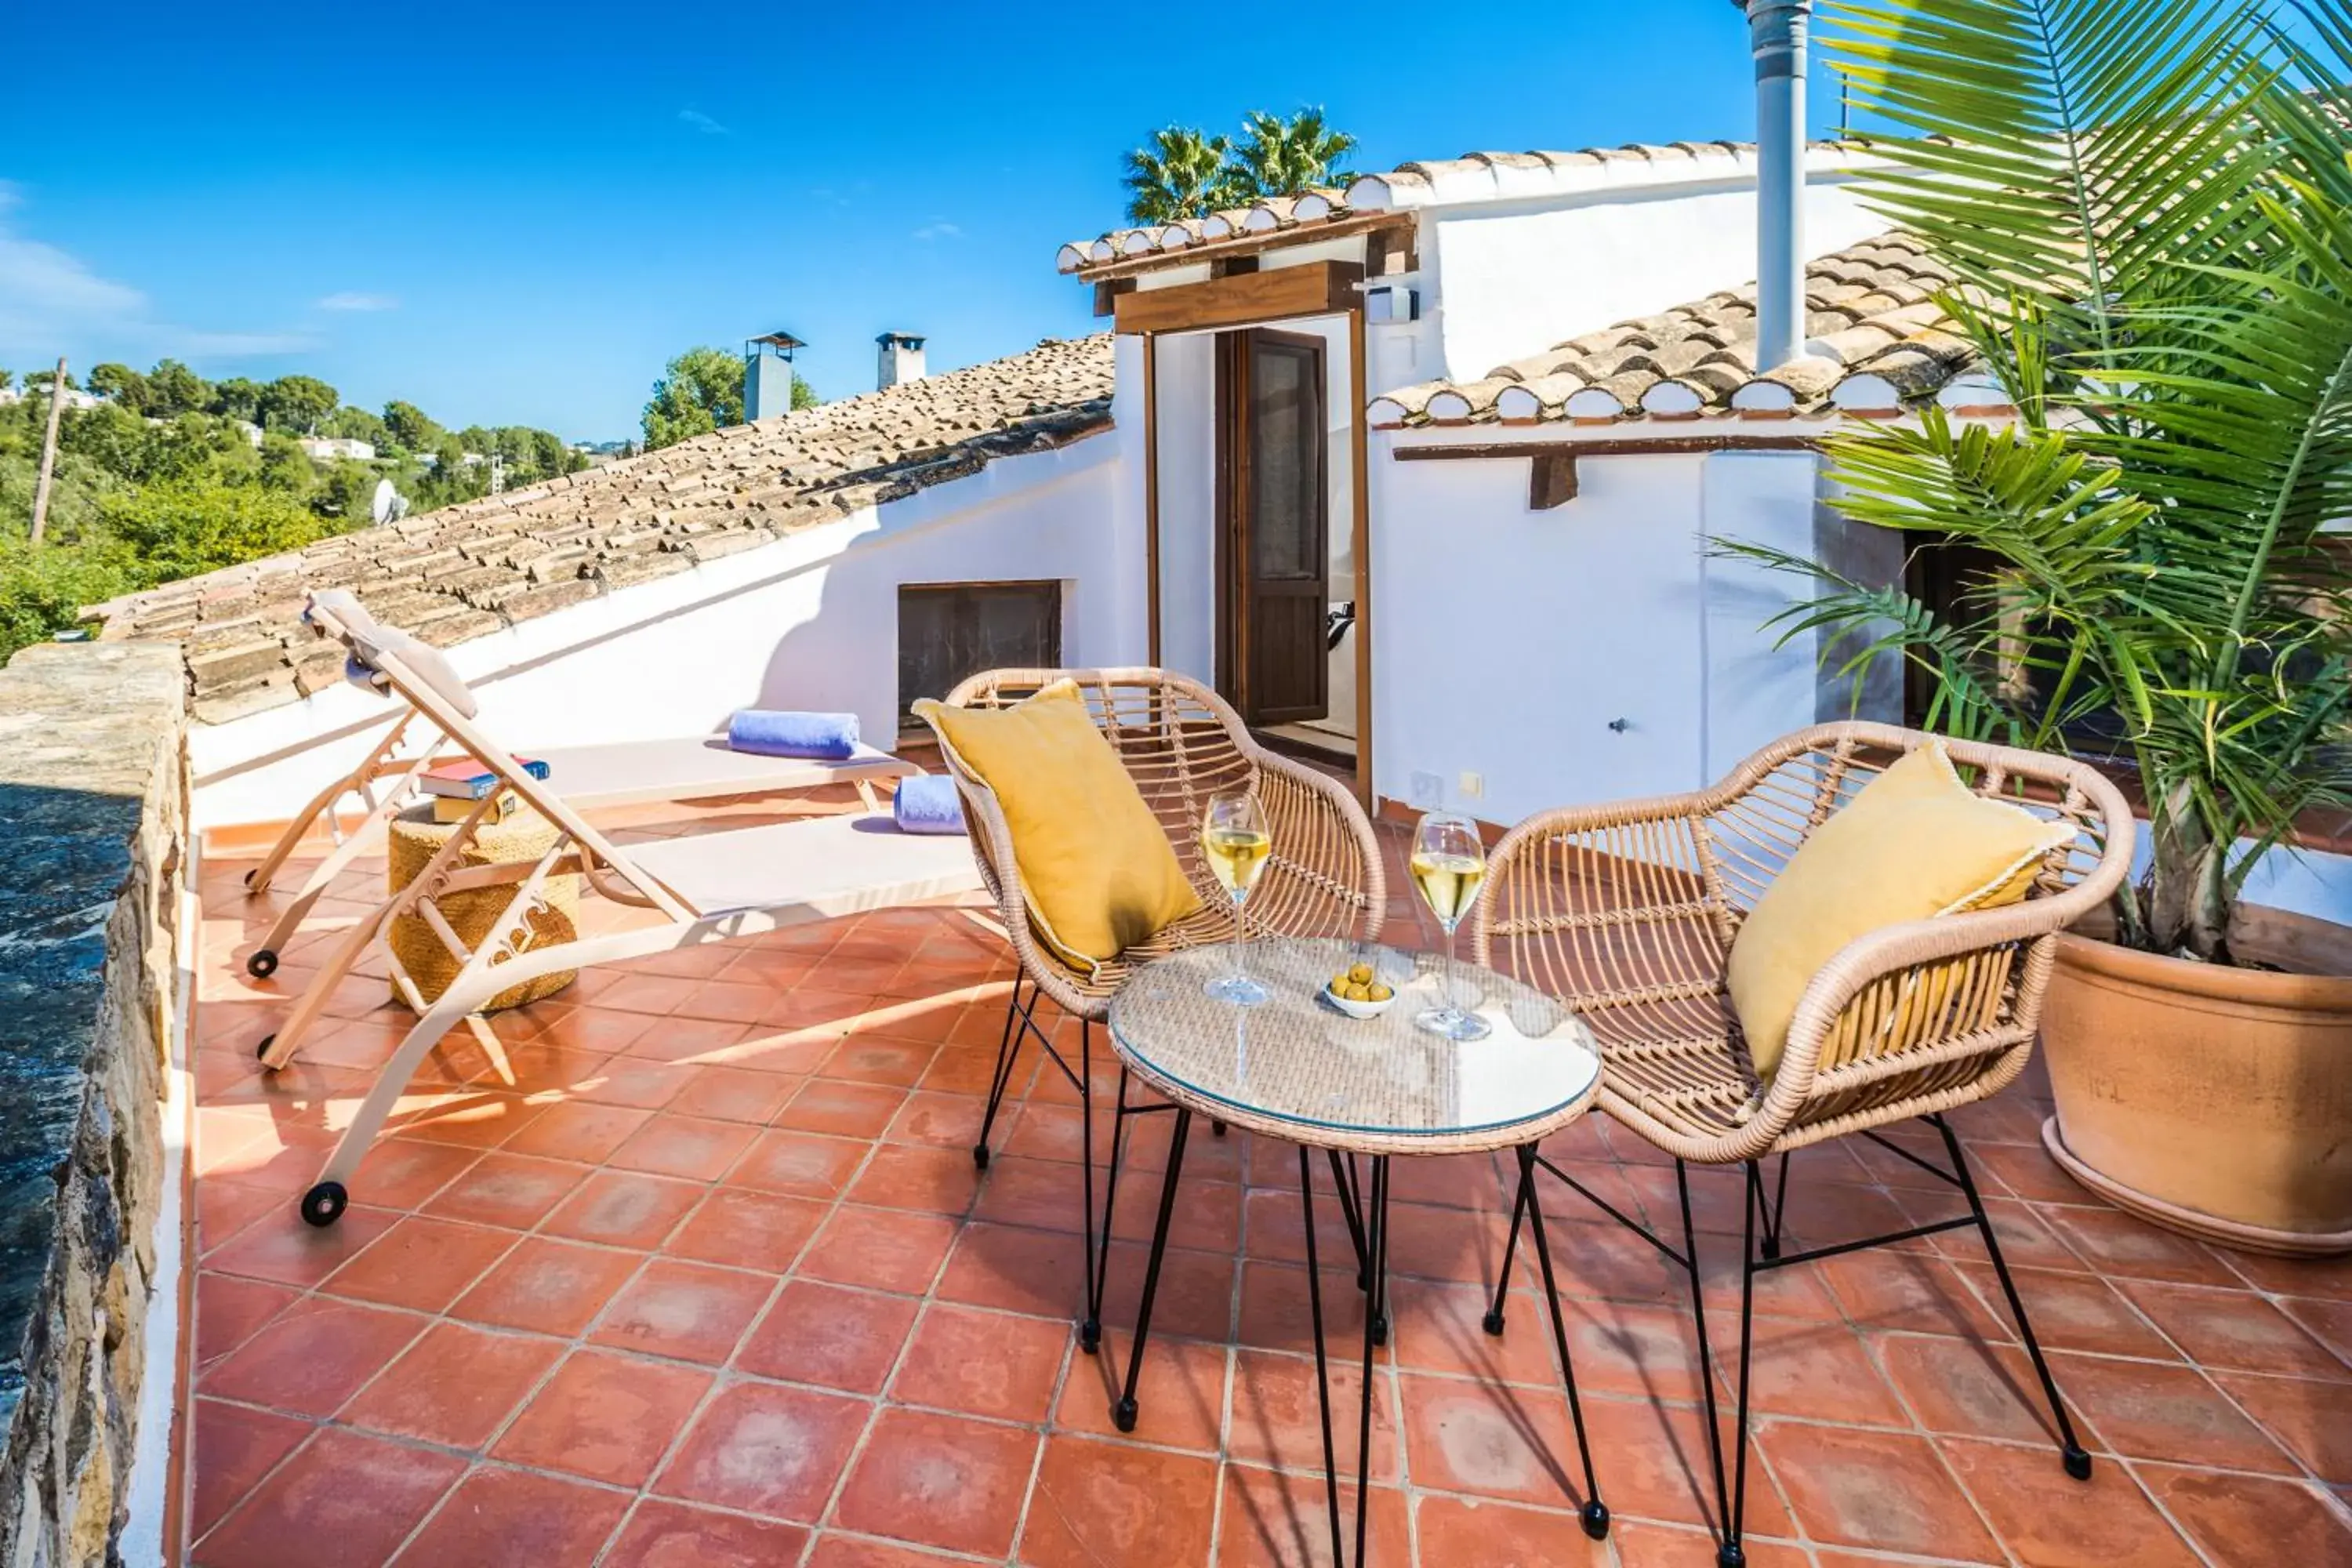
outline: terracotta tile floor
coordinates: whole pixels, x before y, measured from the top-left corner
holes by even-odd
[[[330,899],[268,984],[242,973],[273,900],[245,896],[240,858],[207,860],[197,1043],[199,1241],[189,1559],[210,1568],[411,1564],[934,1568],[945,1562],[1237,1568],[1325,1563],[1319,1451],[1292,1152],[1276,1144],[1197,1139],[1133,1439],[1109,1426],[1105,1361],[1078,1352],[1077,1111],[1059,1079],[1024,1065],[985,1175],[970,1160],[1011,973],[1002,942],[961,912],[899,910],[583,976],[560,997],[498,1019],[514,1078],[505,1083],[469,1041],[447,1042],[361,1173],[338,1227],[309,1230],[292,1206],[407,1017],[385,1003],[381,970],[349,981],[297,1066],[265,1079],[251,1054],[357,903]],[[2147,1228],[2089,1198],[2043,1157],[2032,1080],[1963,1118],[2028,1300],[2099,1461],[2087,1489],[2063,1477],[1989,1268],[1965,1234],[1769,1277],[1759,1291],[1751,1563],[2352,1563],[2352,1266],[2236,1258]],[[1396,1340],[1377,1370],[1372,1559],[1436,1568],[1711,1562],[1698,1390],[1681,1289],[1640,1243],[1562,1194],[1549,1199],[1602,1489],[1620,1521],[1607,1546],[1589,1545],[1570,1514],[1574,1454],[1529,1260],[1501,1342],[1476,1323],[1501,1251],[1506,1188],[1493,1161],[1398,1163]],[[1899,1162],[1832,1148],[1799,1160],[1790,1224],[1808,1244],[1945,1211]],[[1670,1219],[1670,1171],[1596,1117],[1558,1151],[1614,1197]],[[1108,1319],[1130,1321],[1156,1181],[1122,1193]],[[1702,1178],[1701,1226],[1738,1227],[1737,1183]],[[1715,1301],[1737,1306],[1736,1236],[1715,1235]],[[1326,1308],[1344,1333],[1360,1300],[1337,1275]],[[615,825],[643,834],[689,826],[668,807]],[[374,863],[352,874],[353,899],[380,884]],[[1737,1318],[1717,1310],[1721,1372]]]

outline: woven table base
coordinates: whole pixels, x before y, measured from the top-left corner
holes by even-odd
[[[419,914],[406,914],[391,922],[388,945],[428,1004],[439,999],[462,965]],[[500,823],[481,826],[458,860],[458,868],[538,861],[556,841],[556,830],[535,813],[522,809]],[[395,893],[405,888],[447,841],[456,826],[436,823],[428,804],[403,813],[391,823],[387,863],[389,889]],[[490,938],[495,921],[514,896],[514,886],[504,885],[442,895],[436,901],[442,916],[467,944],[478,946]],[[577,875],[548,878],[541,889],[546,907],[528,917],[537,946],[570,942],[577,935],[580,893]],[[498,994],[483,1010],[497,1011],[520,1006],[562,991],[575,980],[574,970],[546,974]],[[407,1002],[394,984],[394,999]]]

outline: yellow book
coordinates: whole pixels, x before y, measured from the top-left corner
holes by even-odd
[[[461,825],[471,816],[479,802],[436,795],[431,798],[435,823],[447,825]],[[487,823],[501,822],[513,814],[518,805],[518,798],[509,791],[502,791],[496,804],[484,818]]]

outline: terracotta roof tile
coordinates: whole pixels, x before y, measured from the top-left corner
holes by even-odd
[[[1370,422],[1386,427],[1544,420],[1607,421],[1715,416],[1891,415],[1930,396],[1980,411],[2004,401],[1977,368],[1969,346],[1930,296],[1953,279],[1915,237],[1895,231],[1816,260],[1808,267],[1808,355],[1759,375],[1755,373],[1756,326],[1753,285],[1717,292],[1690,304],[1594,331],[1502,365],[1466,384],[1435,380],[1399,389],[1372,401]]]
[[[301,552],[163,585],[93,609],[106,637],[182,642],[199,721],[218,723],[304,697],[337,678],[341,660],[324,658],[299,620],[308,589],[352,587],[376,617],[444,647],[770,542],[788,533],[973,472],[997,458],[1063,445],[1109,426],[1113,354],[1108,334],[1080,340],[1047,342],[1022,354],[701,437],[593,470],[321,541]]]

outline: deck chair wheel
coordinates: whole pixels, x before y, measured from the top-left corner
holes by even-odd
[[[1132,1433],[1139,1422],[1139,1407],[1137,1399],[1122,1397],[1113,1407],[1112,1414],[1115,1425],[1121,1433]]]
[[[1499,1337],[1504,1333],[1505,1321],[1502,1312],[1497,1310],[1489,1310],[1482,1318],[1482,1327],[1489,1336]]]
[[[976,1167],[983,1171],[989,1168],[991,1156],[989,1148],[985,1144],[974,1145],[972,1152],[972,1157]]]
[[[279,961],[278,953],[269,949],[260,949],[249,955],[246,963],[249,975],[258,979],[266,979],[275,973],[278,966]]]
[[[1080,1345],[1083,1352],[1090,1355],[1097,1353],[1101,1342],[1101,1328],[1098,1321],[1087,1320],[1080,1324]]]
[[[301,1217],[311,1226],[322,1228],[332,1225],[341,1217],[348,1205],[348,1194],[343,1184],[329,1180],[316,1184],[305,1194],[300,1205]]]
[[[2062,1460],[2065,1472],[2076,1481],[2089,1481],[2092,1472],[2092,1462],[2090,1455],[2077,1445],[2062,1450]]]
[[[1738,1543],[1725,1543],[1718,1546],[1716,1560],[1718,1568],[1745,1568],[1744,1550]]]
[[[1580,1521],[1582,1529],[1591,1540],[1599,1541],[1605,1539],[1610,1529],[1611,1516],[1607,1507],[1597,1498],[1587,1502],[1580,1511]]]

